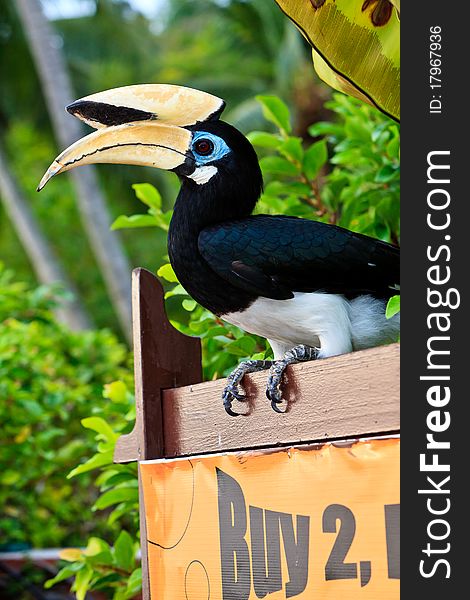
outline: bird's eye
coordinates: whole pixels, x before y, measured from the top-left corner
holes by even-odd
[[[196,153],[202,156],[206,156],[211,154],[214,149],[214,144],[210,139],[202,138],[197,140],[194,145],[194,149]]]

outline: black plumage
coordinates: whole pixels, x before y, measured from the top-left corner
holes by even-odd
[[[341,294],[350,299],[366,293],[378,298],[388,298],[396,292],[395,287],[399,281],[399,249],[389,244],[336,226],[294,217],[258,215],[241,220],[224,223],[203,229],[199,235],[198,244],[199,251],[215,272],[232,284],[253,294],[281,300],[293,297],[293,292],[321,292]]]
[[[238,130],[220,120],[192,127],[194,131],[216,134],[226,141],[232,151],[216,162],[217,174],[202,186],[187,177],[195,169],[191,157],[176,171],[181,179],[182,186],[176,202],[168,242],[170,260],[181,283],[192,297],[218,316],[245,309],[259,296],[280,300],[292,298],[294,292],[324,292],[344,295],[348,299],[367,294],[384,300],[393,295],[399,282],[399,249],[391,244],[329,224],[287,216],[251,215],[262,190],[262,177],[256,154],[247,139]]]

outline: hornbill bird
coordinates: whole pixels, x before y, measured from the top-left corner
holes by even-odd
[[[95,94],[76,101],[67,107],[67,111],[98,130],[72,144],[55,159],[39,184],[38,191],[55,175],[81,165],[93,163],[112,163],[146,165],[174,171],[181,180],[181,188],[175,204],[168,237],[169,258],[179,281],[191,297],[219,317],[251,333],[267,338],[274,352],[274,360],[251,360],[241,363],[229,376],[223,395],[225,410],[235,416],[232,401],[246,399],[239,388],[246,373],[269,369],[266,393],[274,410],[281,412],[281,379],[286,366],[293,363],[337,355],[394,341],[399,329],[398,315],[390,320],[385,317],[386,302],[396,291],[399,281],[399,249],[393,245],[332,225],[289,216],[251,215],[264,187],[257,156],[248,140],[235,128],[219,118],[225,106],[223,100],[200,91],[174,85],[150,84],[124,87]]]

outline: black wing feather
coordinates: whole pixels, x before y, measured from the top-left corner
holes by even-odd
[[[399,281],[399,249],[395,246],[336,226],[294,217],[257,215],[242,220],[223,223],[206,228],[199,235],[198,246],[203,257],[217,274],[234,285],[256,295],[277,299],[287,299],[293,297],[293,292],[310,292],[319,291],[342,294],[350,298],[364,293],[386,298],[394,294]]]

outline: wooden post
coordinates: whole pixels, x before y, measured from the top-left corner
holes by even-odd
[[[135,381],[136,423],[132,433],[120,437],[116,445],[114,460],[119,463],[150,459],[164,456],[164,440],[162,410],[162,390],[197,383],[202,380],[200,339],[186,336],[176,330],[170,323],[166,315],[164,304],[164,291],[158,279],[146,269],[138,268],[132,272],[132,303]]]
[[[135,381],[136,421],[133,431],[129,434],[121,436],[116,443],[114,461],[118,463],[138,461],[164,456],[164,437],[162,411],[162,393],[164,389],[196,383],[202,380],[200,340],[183,335],[170,324],[166,315],[164,304],[164,291],[157,278],[147,270],[139,268],[132,272],[132,307]],[[141,484],[139,477],[141,554],[143,579],[143,600],[149,599],[148,564],[145,513]]]

